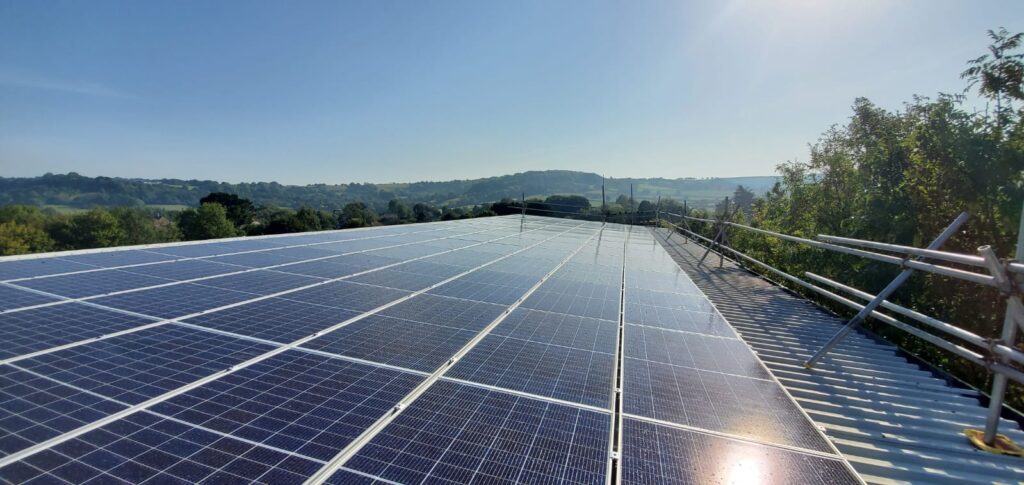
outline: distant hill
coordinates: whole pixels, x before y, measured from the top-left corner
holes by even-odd
[[[481,179],[385,184],[358,183],[329,185],[317,184],[298,186],[267,182],[233,184],[213,181],[166,179],[153,180],[82,176],[76,173],[52,174],[28,178],[0,178],[0,204],[20,204],[77,209],[107,206],[151,206],[168,207],[196,205],[199,199],[211,192],[228,192],[250,199],[259,204],[295,208],[306,206],[328,210],[339,208],[348,202],[361,201],[375,208],[384,208],[389,200],[397,198],[413,202],[422,202],[437,206],[462,206],[493,202],[505,198],[519,198],[524,192],[527,197],[560,194],[579,194],[600,204],[602,178],[594,173],[553,170],[549,171],[533,171]],[[732,193],[739,184],[759,194],[768,190],[778,179],[772,176],[747,177],[696,179],[665,179],[661,178],[605,179],[606,196],[610,203],[621,194],[628,195],[632,183],[636,200],[655,200],[659,196],[689,201],[694,206],[707,206]]]

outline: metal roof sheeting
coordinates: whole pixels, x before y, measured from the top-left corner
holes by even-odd
[[[977,390],[956,386],[952,381],[915,362],[896,346],[861,329],[849,335],[811,371],[803,367],[803,362],[844,324],[844,320],[729,261],[719,268],[717,258],[709,258],[706,265],[696,264],[706,249],[677,235],[666,241],[667,230],[656,230],[657,238],[771,370],[868,483],[1024,483],[1024,459],[984,453],[971,446],[962,432],[965,427],[984,428],[986,412]],[[1003,419],[999,431],[1024,444],[1024,433],[1017,422]]]

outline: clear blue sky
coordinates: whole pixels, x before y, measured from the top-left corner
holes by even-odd
[[[193,178],[294,183],[386,182],[480,177],[536,169],[584,170],[611,176],[703,177],[771,174],[780,161],[806,157],[807,145],[830,125],[846,121],[853,98],[863,96],[894,110],[913,95],[960,91],[964,60],[983,53],[988,28],[1024,29],[1024,1],[832,1],[790,0],[673,2],[548,0],[533,2],[461,1],[88,1],[0,0],[0,176],[27,176],[74,170],[87,175]]]

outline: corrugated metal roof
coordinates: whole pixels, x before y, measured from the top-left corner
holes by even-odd
[[[667,230],[656,230],[660,242],[735,328],[818,425],[822,428],[868,483],[933,483],[937,482],[1024,483],[1024,459],[988,454],[973,448],[961,432],[965,427],[983,428],[986,412],[977,390],[962,387],[911,358],[893,344],[862,330],[851,334],[811,371],[801,365],[846,321],[727,260],[719,269],[717,254],[704,265],[696,265],[706,248],[676,236],[666,241]],[[1017,422],[1004,419],[999,431],[1024,444],[1024,434]]]

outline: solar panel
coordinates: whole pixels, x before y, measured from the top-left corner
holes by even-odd
[[[131,265],[140,265],[152,263],[169,261],[176,258],[171,256],[143,250],[118,250],[65,256],[61,259],[106,268],[121,267]]]
[[[273,341],[284,344],[294,341],[356,316],[361,312],[274,297],[182,320],[184,323],[249,337]]]
[[[289,351],[161,403],[151,409],[155,413],[309,458],[327,460],[366,429],[374,421],[388,412],[416,385],[423,380],[423,376],[296,351]]]
[[[125,405],[113,402],[29,372],[6,365],[0,367],[0,457],[23,450],[51,438],[78,428],[123,409]]]
[[[182,283],[180,284],[97,298],[91,301],[99,305],[159,318],[176,318],[255,298],[253,294],[216,288],[192,283]]]
[[[838,457],[825,457],[690,431],[627,418],[624,422],[623,445],[625,451],[622,460],[622,484],[676,483],[761,483],[767,481],[784,484],[817,484],[856,483],[848,468]]]
[[[39,276],[94,269],[98,268],[93,265],[78,263],[60,258],[41,258],[37,259],[33,259],[6,261],[0,266],[0,280],[7,281],[24,278],[38,277]]]
[[[53,481],[93,482],[302,482],[314,476],[334,483],[513,482],[603,483],[615,474],[627,482],[687,481],[729,471],[713,453],[732,450],[766,459],[764,469],[795,480],[851,481],[846,464],[718,313],[645,230],[593,222],[514,216],[408,226],[289,235],[0,261],[0,297],[0,359],[13,359],[0,366],[0,482]],[[621,395],[615,390],[622,362]]]
[[[60,300],[57,298],[43,295],[36,293],[23,290],[12,286],[0,285],[0,312],[7,310],[37,305],[54,302]]]
[[[306,343],[302,347],[339,355],[428,372],[439,367],[475,336],[477,332],[438,324],[420,322],[378,315],[373,315]]]
[[[270,345],[173,325],[163,325],[156,327],[38,356],[17,362],[17,366],[35,373],[124,403],[135,404],[185,385],[273,349]]]
[[[103,270],[33,279],[14,283],[15,285],[67,298],[81,298],[105,294],[132,289],[160,285],[172,282],[167,279],[142,275],[120,270]]]
[[[610,415],[473,387],[442,381],[435,384],[346,464],[348,468],[400,483],[441,482],[466,483],[605,483]],[[329,483],[344,483],[351,473],[344,471],[330,479]]]
[[[0,314],[0,339],[3,343],[0,347],[0,359],[7,359],[67,344],[153,323],[151,319],[98,308],[80,303],[63,303],[54,305],[25,310],[14,311]]]
[[[610,404],[615,366],[616,324],[599,320],[531,310],[517,309],[458,363],[446,376],[572,402],[607,408]]]
[[[230,483],[234,482],[299,483],[322,464],[299,456],[256,445],[145,412],[137,413],[0,469],[0,479],[14,483],[144,483]]]

